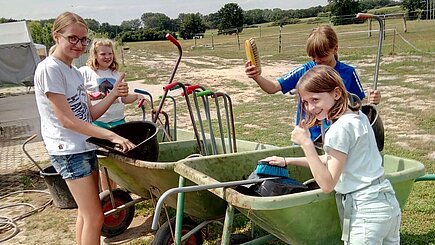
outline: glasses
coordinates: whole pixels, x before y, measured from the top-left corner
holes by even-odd
[[[65,36],[60,33],[59,34],[63,37],[71,44],[76,45],[80,42],[82,46],[86,46],[90,44],[91,40],[86,37],[80,38],[74,35],[70,36]]]

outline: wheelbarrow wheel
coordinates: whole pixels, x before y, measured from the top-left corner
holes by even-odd
[[[123,209],[118,212],[104,217],[104,221],[102,229],[101,234],[106,237],[112,237],[122,233],[126,230],[131,223],[133,219],[135,211],[135,205],[130,206],[130,207]],[[101,203],[102,205],[103,213],[107,212],[113,209],[129,202],[133,201],[130,195],[124,190],[118,188],[112,190],[113,195],[115,204],[115,207],[113,207],[111,202],[109,190],[104,191],[99,194]]]
[[[175,217],[172,217],[169,222],[167,221],[158,229],[153,240],[152,245],[169,245],[174,243],[169,225],[170,224],[175,233]],[[203,239],[202,235],[200,231],[198,231],[182,243],[188,245],[203,245]],[[182,236],[186,234],[197,226],[197,223],[190,219],[185,217],[183,220],[182,230],[181,232]]]

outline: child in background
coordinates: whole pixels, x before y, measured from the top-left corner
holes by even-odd
[[[85,87],[90,96],[92,104],[96,104],[108,95],[112,90],[116,80],[120,78],[120,73],[117,71],[119,66],[114,51],[114,43],[109,39],[95,39],[92,43],[89,52],[89,57],[87,62],[87,66],[80,67],[80,71],[85,79]],[[92,123],[95,125],[109,129],[117,125],[125,123],[125,117],[124,113],[125,109],[125,104],[129,104],[134,102],[139,99],[144,99],[143,95],[133,94],[128,94],[127,96],[116,99],[106,112],[97,120]],[[100,171],[101,183],[102,190],[107,190],[108,188],[107,178],[103,171]],[[110,180],[110,185],[112,188],[116,188],[116,183]]]
[[[72,65],[72,61],[83,53],[90,40],[87,37],[88,30],[86,22],[79,15],[69,12],[64,12],[57,17],[53,24],[52,31],[52,36],[55,42],[55,46],[48,57],[39,63],[35,72],[35,93],[37,105],[41,120],[41,133],[52,164],[56,170],[65,180],[78,206],[78,213],[76,225],[76,244],[100,244],[100,236],[104,218],[98,192],[98,164],[95,152],[95,145],[86,142],[87,138],[94,137],[108,140],[119,145],[125,152],[135,147],[130,141],[106,129],[92,125],[91,122],[101,116],[115,100],[128,95],[128,85],[122,81],[124,76],[119,77],[113,87],[112,93],[97,104],[92,105],[89,100],[83,82],[83,77],[76,67]]]
[[[261,89],[270,94],[280,91],[284,94],[289,92],[295,88],[302,75],[317,65],[327,65],[335,69],[340,75],[343,80],[346,90],[351,93],[356,94],[362,101],[365,97],[360,80],[354,68],[338,60],[338,38],[334,30],[328,25],[321,25],[313,30],[309,36],[306,43],[306,50],[308,55],[313,60],[296,68],[277,80],[268,80],[261,75],[261,70],[259,70],[248,61],[245,64],[245,72],[248,77],[256,81],[261,88]],[[380,95],[379,91],[369,89],[369,102],[377,105],[380,101]],[[310,129],[312,141],[313,141],[319,137],[321,133],[320,126],[315,125]],[[298,122],[300,117],[299,112],[301,110],[297,110],[296,118],[296,122]]]
[[[300,145],[306,157],[269,157],[263,160],[272,165],[282,166],[291,165],[309,167],[314,178],[324,193],[329,193],[335,190],[337,194],[337,204],[342,225],[342,239],[345,244],[400,244],[400,231],[401,211],[392,186],[388,179],[384,179],[384,170],[382,166],[382,157],[378,151],[374,133],[366,115],[360,111],[361,101],[358,101],[356,105],[350,105],[348,101],[348,94],[339,75],[333,68],[323,65],[317,65],[304,74],[296,86],[301,103],[307,117],[292,131],[292,141]],[[318,156],[313,142],[311,141],[309,127],[325,119],[334,121],[325,135],[324,150],[326,155]]]

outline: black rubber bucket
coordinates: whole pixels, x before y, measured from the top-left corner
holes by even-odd
[[[368,118],[374,132],[378,148],[379,151],[383,151],[384,145],[385,134],[384,130],[384,126],[380,116],[376,107],[370,104],[367,104],[362,106],[361,110]]]
[[[44,169],[40,173],[41,177],[44,178],[46,184],[52,197],[54,206],[63,209],[68,209],[77,208],[77,205],[65,181],[61,176],[55,169],[52,165]]]
[[[124,155],[131,158],[140,160],[149,161],[157,161],[159,152],[159,146],[157,137],[158,129],[156,124],[152,122],[146,121],[132,121],[124,124],[118,125],[110,129],[110,130],[123,137],[129,140],[136,145],[133,149],[125,153],[115,148],[115,144],[107,140],[100,139],[93,137],[89,138],[87,141],[101,147],[105,148],[114,153]]]

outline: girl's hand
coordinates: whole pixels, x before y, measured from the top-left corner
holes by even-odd
[[[89,92],[90,99],[93,100],[100,100],[104,98],[105,97],[104,93],[98,92],[91,92],[90,94]]]
[[[115,83],[113,87],[114,87],[110,94],[112,94],[118,97],[124,97],[128,96],[129,90],[128,84],[125,82],[124,81],[125,73],[121,73],[120,77],[118,79]]]
[[[261,75],[261,73],[257,68],[257,67],[251,64],[251,61],[246,61],[245,66],[245,71],[246,75],[250,78],[254,78],[260,75]]]
[[[280,166],[278,167],[283,167],[287,166],[287,164],[284,157],[272,156],[261,160],[259,161],[268,162],[269,165]]]
[[[124,138],[118,135],[115,135],[111,142],[116,144],[115,148],[119,147],[123,152],[126,152],[134,148],[135,146],[134,144],[127,139]]]
[[[295,127],[291,134],[291,140],[295,143],[301,145],[303,145],[311,142],[310,133],[307,126],[305,122],[305,120],[302,120],[300,124]]]
[[[139,105],[143,106],[142,105],[146,107],[149,102],[150,104],[150,101],[144,97],[144,96],[140,94],[136,94],[137,97],[136,98],[137,102],[138,100],[138,105]]]
[[[380,103],[381,99],[381,95],[379,90],[377,90],[369,89],[368,92],[369,94],[368,99],[370,104],[374,104],[376,105]]]

